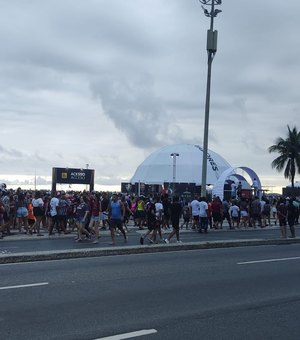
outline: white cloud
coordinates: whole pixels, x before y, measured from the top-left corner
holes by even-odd
[[[205,17],[198,1],[168,0],[100,0],[31,0],[25,1],[11,0],[0,4],[0,37],[1,43],[0,76],[0,164],[2,174],[32,174],[36,170],[40,175],[51,176],[52,166],[82,167],[87,164],[96,169],[97,182],[105,184],[116,184],[132,176],[136,168],[151,151],[170,143],[188,142],[202,144],[206,79],[206,32],[210,21]],[[270,167],[273,156],[268,154],[267,149],[279,135],[284,137],[287,124],[297,125],[299,112],[298,77],[300,66],[296,37],[300,29],[298,17],[300,2],[292,0],[288,4],[277,2],[246,1],[238,2],[226,0],[222,5],[223,12],[215,19],[215,27],[219,32],[218,51],[213,63],[212,77],[209,148],[219,153],[234,166],[244,165],[252,167],[260,176],[272,178],[275,183],[283,178]]]

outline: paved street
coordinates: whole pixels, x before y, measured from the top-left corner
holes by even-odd
[[[300,309],[300,244],[276,246],[233,248],[118,256],[0,265],[0,316],[1,338],[8,340],[23,339],[55,339],[90,340],[126,333],[139,334],[141,339],[271,339],[299,339],[300,327],[298,320]]]

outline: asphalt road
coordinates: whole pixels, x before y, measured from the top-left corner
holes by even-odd
[[[8,340],[13,339],[56,339],[89,340],[127,333],[139,334],[152,333],[137,338],[146,339],[285,339],[299,339],[300,335],[299,315],[300,311],[300,244],[289,245],[218,249],[120,256],[0,265],[0,338]],[[129,337],[117,337],[112,339],[124,339]]]
[[[44,237],[28,236],[23,235],[19,237],[16,233],[17,238],[13,236],[7,236],[4,240],[0,240],[0,254],[13,254],[40,251],[79,249],[86,249],[84,248],[97,249],[106,247],[110,247],[111,239],[108,231],[100,233],[102,234],[99,244],[92,244],[91,242],[87,241],[80,243],[75,242],[74,238],[76,233],[67,236],[63,235],[49,238],[46,233]],[[280,232],[279,228],[271,228],[259,229],[237,230],[234,231],[225,229],[216,231],[212,230],[207,234],[202,234],[190,230],[186,231],[186,230],[181,231],[181,239],[184,243],[206,241],[242,240],[253,239],[280,239]],[[138,231],[137,228],[130,228],[130,232],[128,234],[128,243],[124,243],[124,240],[122,236],[116,238],[116,247],[121,246],[125,246],[129,247],[135,245],[139,245],[140,234],[146,231]],[[174,236],[171,243],[176,243],[176,239]],[[300,230],[298,225],[296,232],[299,235]],[[169,234],[164,232],[163,236],[165,237]],[[150,243],[145,241],[145,245]]]

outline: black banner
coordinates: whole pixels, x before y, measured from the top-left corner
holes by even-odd
[[[90,189],[93,190],[94,184],[94,174],[95,170],[91,169],[66,168],[53,168],[52,173],[52,180],[53,188],[57,183],[62,184],[83,184],[90,185]]]

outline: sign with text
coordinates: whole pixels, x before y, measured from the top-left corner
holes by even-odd
[[[57,168],[57,167],[52,169],[52,184],[56,186],[57,183],[62,184],[83,184],[90,185],[91,190],[93,190],[94,184],[94,172],[96,172],[92,169],[88,169],[68,168]]]

